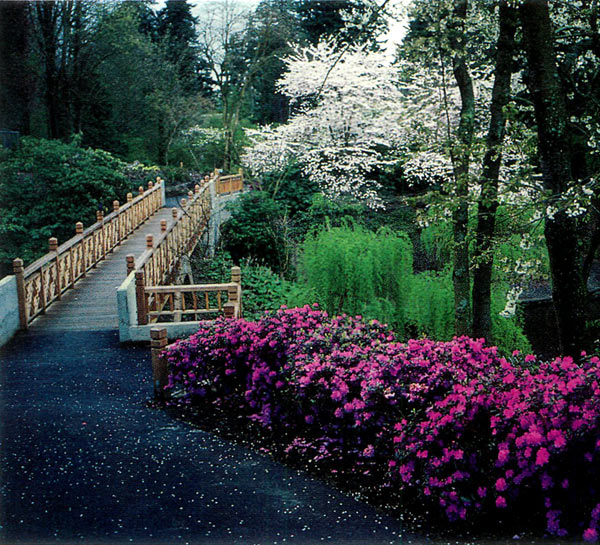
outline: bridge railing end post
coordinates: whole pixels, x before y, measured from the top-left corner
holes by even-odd
[[[154,391],[154,399],[158,401],[164,400],[165,394],[164,388],[167,384],[168,374],[168,368],[167,361],[163,353],[168,341],[167,328],[156,328],[150,329],[152,362],[152,371]]]

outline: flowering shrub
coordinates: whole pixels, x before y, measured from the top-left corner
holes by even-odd
[[[272,433],[290,459],[308,462],[320,471],[372,489],[404,502],[430,507],[430,513],[442,513],[453,522],[487,516],[508,519],[526,515],[528,521],[543,520],[548,531],[556,536],[577,533],[590,541],[596,540],[600,519],[600,480],[595,469],[600,457],[600,360],[594,356],[576,364],[570,357],[538,364],[534,356],[521,357],[516,351],[511,360],[500,357],[495,347],[485,347],[483,341],[462,337],[443,343],[424,339],[398,343],[392,332],[377,322],[343,316],[331,318],[317,306],[298,309],[282,309],[255,322],[222,319],[206,325],[188,339],[179,341],[166,350],[171,372],[168,389],[182,389],[181,402],[195,405],[212,404],[244,416]]]

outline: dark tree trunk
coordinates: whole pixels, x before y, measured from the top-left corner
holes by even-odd
[[[455,304],[455,331],[457,335],[467,335],[471,334],[470,269],[468,234],[468,195],[469,167],[474,128],[475,103],[472,80],[466,62],[464,26],[468,8],[468,0],[456,0],[454,12],[456,24],[450,35],[450,43],[454,52],[453,63],[453,71],[460,92],[461,100],[460,120],[455,143],[452,150],[452,158],[456,188],[456,207],[452,214],[454,250],[453,265],[453,281]]]
[[[515,38],[518,16],[516,9],[510,6],[507,0],[503,0],[500,5],[499,22],[499,33],[497,47],[494,85],[490,107],[491,118],[486,144],[487,148],[482,167],[481,186],[481,193],[478,204],[476,240],[474,263],[472,299],[473,303],[473,337],[482,337],[488,340],[492,340],[491,299],[491,287],[493,264],[493,241],[498,203],[498,180],[502,157],[501,147],[504,137],[506,121],[504,109],[510,100],[512,67],[515,44]]]
[[[33,89],[32,79],[27,68],[27,57],[29,53],[29,23],[27,2],[20,1],[0,2],[0,128],[18,131],[23,134],[30,134],[30,105]]]
[[[59,71],[57,63],[58,49],[58,37],[59,7],[55,0],[35,4],[35,8],[39,27],[37,31],[44,72],[44,99],[45,103],[49,138],[59,138],[63,136],[61,128],[62,124],[61,120],[62,114],[60,105],[61,101],[61,92],[59,80]]]
[[[544,183],[545,187],[555,196],[559,196],[566,191],[572,179],[571,156],[564,91],[561,86],[557,67],[553,33],[547,0],[525,0],[520,8],[528,68],[528,85],[534,105],[539,142],[538,146]],[[587,290],[584,266],[586,252],[583,231],[583,220],[568,216],[564,211],[559,211],[551,218],[547,218],[545,225],[545,235],[549,254],[552,280],[553,300],[558,322],[561,350],[564,354],[576,357],[587,344],[586,326]]]

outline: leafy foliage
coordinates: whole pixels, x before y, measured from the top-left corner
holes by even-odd
[[[101,205],[106,212],[112,210],[112,200],[124,202],[128,191],[137,192],[140,178],[135,167],[127,165],[104,151],[81,148],[74,143],[66,144],[61,142],[27,137],[22,139],[20,149],[10,154],[0,165],[0,201],[1,205],[0,226],[1,239],[0,260],[7,266],[15,257],[20,257],[27,263],[47,252],[49,237],[56,236],[61,243],[75,235],[75,222],[81,221],[88,226],[96,221],[95,213]],[[142,168],[145,181],[155,178],[155,174],[146,177]]]
[[[391,323],[402,331],[405,320],[404,313],[408,302],[409,280],[412,274],[412,250],[410,242],[406,236],[385,230],[375,233],[357,225],[325,229],[310,236],[304,241],[301,268],[302,276],[308,287],[314,290],[323,302],[327,311],[333,314],[344,312],[351,314],[363,314],[367,317],[375,317]]]
[[[276,220],[281,217],[283,211],[279,204],[263,192],[256,191],[241,196],[228,206],[232,214],[230,219],[222,225],[221,231],[223,248],[230,253],[236,264],[245,258],[252,258],[257,262],[266,264],[276,269],[280,269],[284,259],[279,242],[280,234]]]

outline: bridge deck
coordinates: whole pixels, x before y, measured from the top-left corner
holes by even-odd
[[[139,256],[146,250],[146,235],[152,234],[156,239],[160,233],[160,221],[165,218],[170,226],[172,219],[170,208],[162,208],[128,238],[93,269],[89,271],[86,278],[79,281],[74,288],[64,293],[61,300],[50,306],[45,314],[37,318],[29,327],[33,330],[56,331],[114,329],[118,327],[118,316],[116,290],[126,277],[126,255],[131,254]]]
[[[0,350],[0,543],[113,543],[164,544],[189,543],[266,544],[283,543],[387,543],[400,541],[401,529],[399,523],[307,476],[289,469],[266,457],[169,418],[168,413],[147,408],[146,402],[152,395],[148,347],[118,345],[115,290],[125,275],[125,254],[143,251],[147,231],[159,228],[160,214],[143,226],[26,332],[20,333]]]

